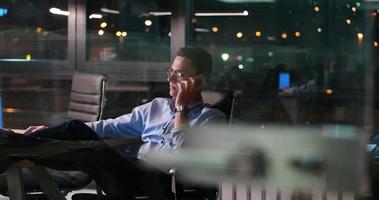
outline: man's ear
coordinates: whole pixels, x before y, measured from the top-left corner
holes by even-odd
[[[207,83],[205,76],[202,74],[201,74],[197,76],[196,75],[196,79],[198,82],[197,90],[200,90],[206,87]]]

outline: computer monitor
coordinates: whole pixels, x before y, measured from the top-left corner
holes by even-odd
[[[288,72],[280,72],[279,74],[278,89],[282,89],[290,87],[290,73]]]

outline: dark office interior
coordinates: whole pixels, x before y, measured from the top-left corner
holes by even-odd
[[[263,127],[283,126],[292,128],[330,125],[358,127],[363,130],[360,134],[367,138],[372,138],[379,133],[379,61],[378,57],[379,39],[379,1],[374,0],[147,0],[4,0],[0,2],[0,70],[1,118],[3,127],[15,129],[25,129],[32,125],[54,126],[65,120],[68,108],[73,74],[77,72],[104,74],[107,78],[105,93],[105,104],[102,119],[112,118],[131,112],[133,108],[157,97],[168,97],[168,86],[166,72],[175,56],[175,52],[182,46],[198,46],[210,51],[213,59],[213,72],[207,85],[208,89],[232,90],[235,98],[231,124]],[[353,196],[337,191],[336,195],[327,193],[315,194],[312,199],[359,199],[358,196],[371,196],[370,192],[361,193],[352,190]],[[286,199],[284,190],[270,189],[259,195],[259,199],[271,199],[269,191],[274,191],[276,199]],[[250,199],[251,190],[248,198],[232,197],[236,199]],[[295,139],[291,148],[296,148],[297,144]]]

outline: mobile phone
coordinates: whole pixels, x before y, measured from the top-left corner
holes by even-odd
[[[280,89],[289,88],[290,86],[290,73],[288,72],[280,72],[279,74],[279,78],[278,89]]]

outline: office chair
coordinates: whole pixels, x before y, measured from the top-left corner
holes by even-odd
[[[203,92],[201,93],[202,97],[204,103],[213,108],[216,108],[225,113],[227,122],[230,124],[233,119],[234,108],[236,99],[238,97],[237,92],[236,94],[234,90],[211,89],[206,89],[201,91]]]
[[[225,113],[227,122],[228,124],[232,124],[234,108],[236,99],[238,96],[236,92],[232,90],[212,89],[204,89],[201,94],[203,101],[208,107],[216,108]],[[194,186],[190,186],[183,184],[179,184],[176,179],[177,173],[177,169],[171,169],[169,172],[172,178],[172,191],[174,194],[176,200],[181,199],[216,199],[218,194],[217,188],[206,188]]]
[[[209,89],[205,89],[207,90],[202,90],[202,95],[203,101],[207,106],[219,109],[220,110],[225,113],[228,122],[230,123],[233,118],[233,113],[236,95],[233,90]],[[176,180],[176,170],[171,169],[168,176],[171,176],[172,180],[172,191],[175,195],[175,199],[197,199],[205,197],[209,199],[216,199],[217,193],[217,188],[213,188],[210,190],[207,188],[194,187],[186,185],[187,186],[183,186],[183,184],[178,184]],[[75,194],[71,199],[106,199],[106,196],[103,196],[99,191],[98,194]],[[141,191],[141,194],[135,197],[135,199],[148,199],[149,197]]]
[[[91,178],[85,173],[78,171],[62,171],[41,167],[32,165],[26,166],[12,167],[7,173],[8,185],[11,187],[7,187],[7,182],[4,175],[0,178],[0,191],[4,194],[9,194],[12,199],[25,199],[24,195],[16,193],[26,194],[26,198],[40,199],[44,196],[49,196],[49,199],[54,198],[62,198],[60,197],[54,197],[58,186],[60,192],[66,193],[72,190],[84,187],[91,182]],[[68,109],[67,116],[66,115],[67,120],[74,119],[80,120],[84,122],[100,120],[105,103],[105,86],[106,80],[105,76],[99,74],[79,73],[74,73],[72,80],[72,84]],[[47,177],[43,177],[49,180],[35,180],[42,178],[35,176],[39,174],[38,176],[49,176]],[[14,190],[16,184],[22,188],[15,191]],[[50,181],[53,180],[56,186],[51,186]],[[20,171],[23,179],[22,181],[19,176]],[[41,186],[44,191],[46,193],[41,193]],[[40,182],[45,182],[44,187]],[[11,197],[16,194],[16,196]]]

